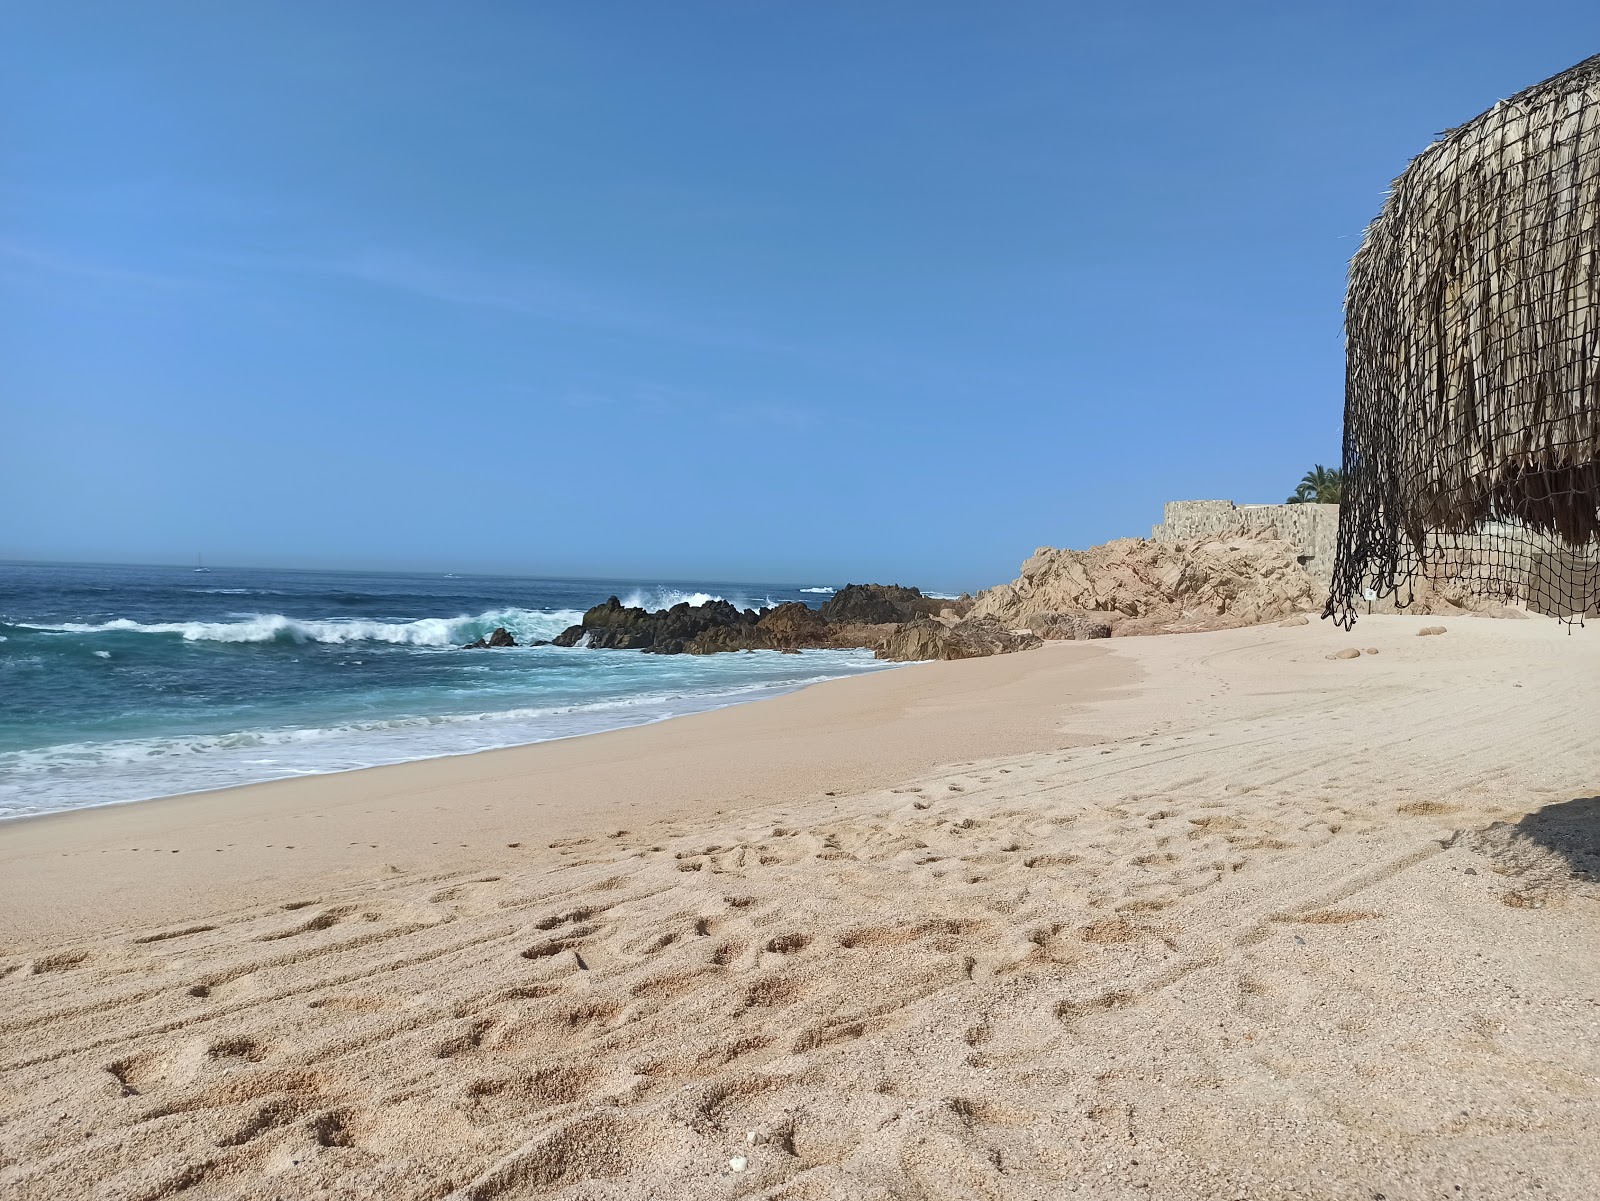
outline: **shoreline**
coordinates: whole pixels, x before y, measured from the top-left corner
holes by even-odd
[[[158,922],[183,911],[182,888],[214,890],[238,904],[256,904],[270,896],[389,870],[463,870],[518,843],[541,844],[648,810],[654,816],[705,817],[759,797],[795,797],[870,786],[937,765],[931,742],[954,749],[1023,751],[1057,743],[1053,717],[1137,677],[1104,643],[1056,643],[1033,652],[982,659],[917,663],[814,683],[774,696],[643,724],[526,744],[12,818],[0,825],[0,926],[11,939],[69,936],[95,926],[112,907],[127,924]],[[995,707],[1038,703],[1041,716],[1018,730],[978,740],[937,699],[959,682],[962,693],[995,695]],[[426,837],[448,798],[465,789],[487,795],[463,821],[467,839]],[[41,888],[55,893],[91,860],[97,868],[41,914],[31,902]],[[379,808],[413,825],[375,838],[369,827]],[[1044,700],[1067,680],[1070,700],[1051,707]],[[322,823],[315,838],[293,832],[304,819]]]
[[[609,710],[626,712],[630,709],[669,705],[676,701],[694,702],[693,707],[670,711],[640,721],[493,745],[426,753],[410,757],[322,769],[182,790],[78,804],[31,812],[0,814],[0,838],[11,824],[76,812],[234,791],[238,789],[342,775],[349,773],[522,748],[651,726],[682,718],[770,700],[823,684],[899,669],[913,664],[887,663],[838,675],[820,676],[799,681],[751,685],[689,697],[647,697],[574,706],[542,712],[543,717],[587,715]],[[511,720],[512,711],[437,715],[438,721],[404,715],[384,722],[413,722],[419,731],[485,719]],[[292,729],[166,736],[176,741],[258,734],[302,733],[307,731]],[[98,747],[118,745],[121,740],[91,745]],[[50,750],[58,748],[46,747],[29,750]],[[150,738],[130,740],[148,742]]]

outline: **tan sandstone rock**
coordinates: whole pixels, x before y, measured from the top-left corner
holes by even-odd
[[[1032,613],[1021,624],[1024,630],[1046,640],[1085,640],[1111,637],[1111,625],[1106,621],[1087,616],[1056,612]]]
[[[978,595],[970,617],[990,617],[1009,625],[1027,625],[1031,614],[1062,613],[1110,624],[1114,635],[1223,628],[1297,616],[1320,605],[1324,590],[1299,562],[1297,545],[1271,536],[1268,532],[1158,542],[1133,538],[1117,540],[1081,551],[1041,548],[1022,567],[1019,578]]]
[[[1042,641],[1027,631],[1019,633],[992,619],[965,619],[951,626],[925,616],[893,627],[875,653],[876,658],[898,661],[965,659],[1013,652],[1040,646]]]

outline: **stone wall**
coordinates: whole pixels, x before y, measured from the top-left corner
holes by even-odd
[[[1303,566],[1314,577],[1326,583],[1331,577],[1336,545],[1339,506],[1322,504],[1281,504],[1239,505],[1227,500],[1169,501],[1164,506],[1164,523],[1152,527],[1152,539],[1159,542],[1245,531],[1254,532],[1275,531],[1277,536],[1298,545]]]
[[[1600,589],[1600,557],[1592,552],[1577,552],[1554,539],[1516,525],[1488,521],[1472,532],[1439,536],[1423,586],[1456,606],[1483,608],[1489,601],[1525,599],[1529,611],[1561,617],[1600,616],[1600,606],[1581,614],[1572,607]],[[1238,505],[1226,500],[1170,501],[1164,507],[1164,522],[1152,528],[1152,539],[1158,543],[1200,537],[1220,537],[1241,532],[1273,533],[1295,545],[1304,569],[1325,587],[1330,582],[1336,549],[1339,506],[1319,504]],[[1385,598],[1377,611],[1392,611],[1393,598]],[[1423,603],[1413,611],[1435,612]]]

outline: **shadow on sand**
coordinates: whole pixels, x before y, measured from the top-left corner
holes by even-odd
[[[1546,805],[1513,823],[1497,822],[1475,834],[1477,848],[1494,857],[1503,873],[1536,877],[1548,886],[1564,880],[1592,883],[1600,881],[1600,796],[1588,796]]]

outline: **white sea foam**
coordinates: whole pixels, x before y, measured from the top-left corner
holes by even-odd
[[[234,786],[247,783],[473,752],[631,726],[774,695],[827,679],[890,668],[858,651],[806,652],[814,673],[790,679],[684,681],[626,697],[578,703],[343,723],[326,727],[261,729],[219,734],[170,735],[102,742],[78,742],[0,753],[0,817]]]
[[[758,598],[742,595],[725,596],[721,594],[698,591],[688,592],[668,587],[659,587],[648,591],[636,589],[620,600],[622,604],[629,607],[640,607],[652,612],[686,603],[692,606],[700,606],[713,601],[725,601],[741,609],[773,608],[780,603],[769,596]]]
[[[116,633],[133,633],[181,636],[184,640],[235,643],[347,643],[367,641],[414,646],[451,646],[473,641],[502,626],[521,642],[549,638],[582,620],[581,611],[506,609],[449,618],[425,618],[401,623],[355,618],[303,619],[277,614],[249,614],[232,621],[206,622],[141,623],[122,618],[99,624],[75,623],[46,624],[18,623],[26,628],[55,633],[88,635]]]
[[[799,589],[801,593],[832,595],[838,590],[832,587],[818,586],[820,587],[808,587]]]
[[[670,608],[681,603],[697,606],[726,599],[722,595],[703,592],[689,592],[668,588],[658,588],[647,592],[636,588],[621,600],[626,607],[639,607],[651,611]]]
[[[97,650],[92,653],[96,656],[105,659],[110,659],[112,654],[108,651],[102,650]]]

